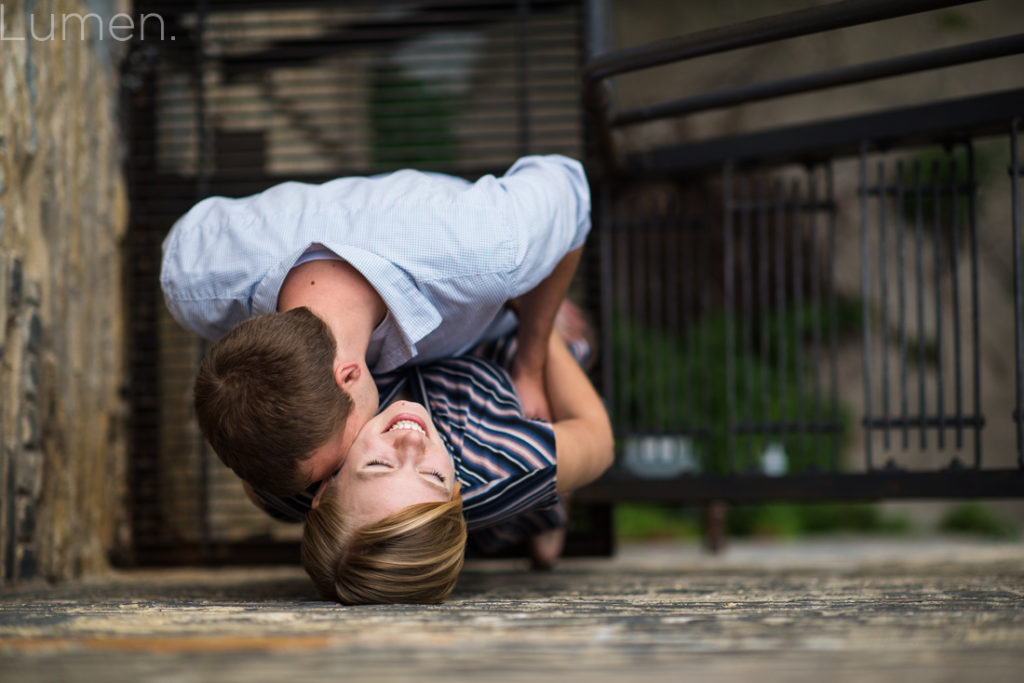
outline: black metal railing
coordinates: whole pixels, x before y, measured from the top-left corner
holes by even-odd
[[[1024,434],[1021,430],[1020,204],[1017,121],[1024,110],[1024,91],[1009,77],[1006,89],[937,98],[877,110],[640,146],[628,134],[648,122],[683,121],[699,112],[728,110],[795,95],[829,97],[834,88],[1019,55],[1024,51],[1024,34],[1006,35],[714,90],[677,96],[663,88],[664,100],[614,107],[617,86],[653,67],[682,66],[689,60],[972,3],[846,1],[720,27],[645,46],[594,55],[584,66],[584,90],[598,193],[602,290],[602,376],[620,447],[615,469],[580,498],[695,503],[722,501],[1024,497]],[[1014,305],[1016,412],[985,417],[985,321],[1007,316]],[[982,219],[978,189],[985,180],[988,204],[1011,207],[1013,298],[983,297],[978,236],[1007,228]],[[1009,186],[993,181],[994,155],[1007,154]],[[1005,451],[1008,432],[1016,432],[1016,459]],[[983,457],[987,440],[1000,449]],[[979,171],[979,145],[988,167]]]

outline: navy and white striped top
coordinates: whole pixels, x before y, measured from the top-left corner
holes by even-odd
[[[522,536],[564,523],[564,515],[556,491],[556,450],[553,426],[547,422],[525,418],[510,377],[504,369],[490,360],[475,356],[462,356],[376,376],[382,408],[390,404],[404,388],[428,409],[440,435],[453,459],[463,498],[463,509],[469,532],[490,529],[503,537],[502,543],[478,542],[483,548],[517,542]],[[313,485],[307,491],[286,499],[257,492],[267,512],[277,518],[289,521],[302,521],[318,485]],[[513,531],[510,522],[527,528]]]

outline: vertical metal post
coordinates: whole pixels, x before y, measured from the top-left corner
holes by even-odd
[[[933,189],[933,238],[934,260],[935,314],[937,357],[936,388],[936,407],[938,419],[938,444],[940,451],[945,449],[944,386],[943,339],[944,335],[942,309],[942,221],[940,175],[940,167],[937,159],[933,165],[932,175]]]
[[[803,398],[804,384],[803,335],[803,242],[805,211],[805,206],[801,198],[799,182],[795,179],[792,184],[793,198],[792,239],[793,330],[794,340],[794,399],[797,427],[801,434],[801,438],[806,444],[806,433],[807,421],[805,413],[806,403]]]
[[[711,281],[711,201],[706,194],[701,193],[700,198],[702,218],[700,229],[701,258],[699,270],[700,274],[698,282],[706,284],[700,288],[700,318],[705,321],[710,319],[711,305],[711,287],[705,285]],[[711,417],[714,413],[712,383],[719,380],[712,376],[712,332],[710,324],[703,324],[700,343],[703,356],[701,386],[705,387],[704,392],[703,410],[704,424],[710,437],[712,429]]]
[[[1024,309],[1022,286],[1022,262],[1021,213],[1019,187],[1020,177],[1018,150],[1018,128],[1020,119],[1014,118],[1011,124],[1011,168],[1012,234],[1015,326],[1015,356],[1016,404],[1014,415],[1016,425],[1018,466],[1024,469]]]
[[[821,380],[822,358],[821,309],[820,255],[819,251],[818,216],[820,209],[818,202],[817,179],[811,168],[807,173],[808,182],[808,200],[810,211],[808,218],[810,255],[810,305],[812,344],[812,354],[813,390],[811,411],[816,429],[821,430],[821,397],[822,393]],[[814,439],[817,447],[825,437],[824,432],[820,431]]]
[[[973,383],[973,409],[975,418],[980,420],[981,414],[980,330],[979,281],[976,213],[977,209],[977,186],[975,180],[975,170],[973,144],[968,142],[967,147],[968,177],[970,182],[968,200],[969,206],[970,266],[972,309]],[[974,467],[980,469],[982,456],[981,427],[978,422],[974,427],[974,438],[975,446]]]
[[[830,319],[829,323],[830,369],[830,419],[833,426],[831,434],[831,463],[833,472],[838,472],[840,467],[839,458],[839,407],[838,384],[838,318],[835,270],[836,264],[836,209],[834,193],[834,177],[831,159],[826,166],[826,192],[828,212],[827,245],[827,264]]]
[[[745,437],[747,463],[753,463],[754,434],[748,429],[754,420],[754,400],[753,335],[753,254],[751,236],[751,219],[752,203],[751,180],[746,180],[742,185],[740,201],[741,207],[741,235],[740,258],[742,310],[742,334],[741,351],[743,360],[744,388],[744,401],[743,418],[748,428],[744,429]]]
[[[950,258],[952,292],[953,342],[955,396],[956,432],[956,448],[960,451],[963,447],[962,358],[961,324],[959,278],[959,249],[960,245],[959,224],[959,200],[958,165],[954,157],[951,161],[951,180],[950,184],[951,200],[951,235]]]
[[[881,320],[880,329],[882,353],[881,357],[882,393],[882,411],[884,423],[883,436],[884,447],[887,451],[891,448],[890,437],[890,402],[889,379],[889,326],[888,303],[887,230],[887,205],[888,191],[885,174],[884,162],[880,160],[877,166],[877,187],[879,227],[879,260]]]
[[[702,385],[696,375],[698,365],[697,346],[693,337],[695,324],[693,288],[696,284],[694,268],[698,257],[694,254],[691,221],[688,214],[689,203],[686,198],[678,196],[679,189],[673,191],[672,215],[674,219],[668,238],[668,247],[663,250],[668,256],[665,264],[664,279],[669,281],[669,274],[675,272],[671,281],[680,282],[681,301],[670,301],[668,296],[664,297],[668,303],[668,328],[673,350],[670,377],[681,377],[687,385],[685,389],[674,388],[672,406],[677,423],[684,414],[687,431],[692,432],[698,412],[698,393]],[[707,286],[703,281],[698,281],[700,285]]]
[[[919,160],[915,160],[914,168],[915,212],[915,248],[917,303],[917,329],[919,410],[918,419],[921,450],[926,448],[926,373],[925,340],[926,334],[924,314],[925,306],[924,300],[923,249],[923,193],[921,164]]]
[[[768,237],[768,223],[769,197],[767,186],[764,182],[758,184],[757,198],[758,208],[758,223],[757,227],[758,243],[758,265],[759,281],[758,285],[759,301],[760,339],[760,364],[761,422],[766,425],[771,421],[769,381],[769,356],[770,352],[769,319],[770,297],[769,268],[770,263]]]
[[[900,415],[902,423],[902,448],[906,451],[909,447],[909,409],[908,386],[907,353],[906,283],[905,258],[905,229],[904,217],[905,205],[904,178],[905,170],[902,160],[897,162],[896,175],[897,262],[898,282],[898,310],[900,385]]]
[[[208,196],[213,157],[211,148],[212,140],[209,134],[207,115],[207,97],[205,77],[206,62],[205,49],[207,18],[207,0],[196,0],[195,56],[196,118],[198,148],[197,152],[196,201]],[[201,544],[205,547],[212,541],[210,521],[210,470],[209,466],[210,450],[201,432],[197,437],[198,444],[199,478],[198,495]],[[200,362],[206,351],[206,341],[200,341],[198,350]]]
[[[599,181],[599,210],[597,214],[597,225],[600,249],[600,269],[601,275],[599,284],[601,317],[601,354],[602,389],[605,397],[614,397],[620,394],[616,390],[613,368],[617,365],[612,336],[612,327],[615,323],[613,307],[613,285],[616,280],[616,274],[613,270],[612,252],[613,246],[612,234],[613,224],[610,208],[611,202],[609,189],[603,181]],[[605,400],[612,425],[617,425],[618,407],[617,402]]]
[[[775,258],[776,264],[775,286],[777,323],[775,327],[777,336],[778,398],[780,409],[780,421],[788,415],[788,390],[787,361],[788,347],[787,343],[788,325],[786,320],[787,314],[786,289],[786,209],[782,181],[775,181],[774,188]]]
[[[725,291],[724,309],[726,330],[726,414],[727,454],[730,473],[736,473],[736,449],[734,429],[736,421],[735,342],[734,300],[735,294],[733,240],[733,165],[727,161],[723,170],[724,243],[723,248],[724,287]]]
[[[517,9],[516,54],[517,60],[516,79],[519,123],[518,128],[518,141],[519,157],[528,154],[530,149],[530,113],[528,80],[529,60],[528,37],[530,14],[530,0],[517,0]]]
[[[873,469],[872,458],[872,433],[869,421],[871,417],[871,382],[870,281],[870,261],[868,244],[867,167],[867,155],[866,142],[860,145],[860,161],[859,165],[860,181],[861,251],[862,309],[863,343],[863,366],[866,468],[869,472]]]

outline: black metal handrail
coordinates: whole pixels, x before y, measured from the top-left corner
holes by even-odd
[[[833,4],[788,12],[703,31],[638,47],[620,50],[594,57],[584,66],[583,75],[585,87],[616,75],[678,61],[861,24],[976,2],[978,0],[845,0]]]
[[[1007,56],[1024,52],[1024,33],[925,52],[832,69],[769,82],[757,83],[726,90],[702,94],[628,111],[617,115],[611,121],[612,127],[617,127],[724,107],[845,85]]]

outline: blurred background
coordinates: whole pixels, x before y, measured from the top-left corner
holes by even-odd
[[[1022,99],[1024,9],[1016,1],[926,2],[463,0],[441,2],[139,2],[2,2],[0,126],[0,547],[3,580],[63,579],[111,566],[295,562],[299,527],[274,522],[255,509],[201,438],[191,412],[191,382],[205,345],[170,319],[159,291],[160,244],[175,219],[208,195],[244,196],[289,179],[311,182],[413,167],[462,175],[500,174],[522,154],[559,153],[585,160],[592,185],[595,227],[572,294],[593,320],[600,352],[593,374],[615,422],[618,452],[615,470],[579,497],[570,552],[607,554],[622,540],[670,539],[721,548],[730,534],[784,540],[816,533],[968,533],[1018,538],[1024,521],[1020,359],[1020,181],[1015,158]]]

